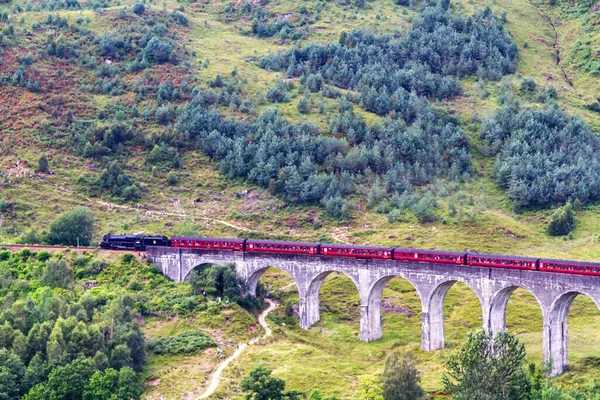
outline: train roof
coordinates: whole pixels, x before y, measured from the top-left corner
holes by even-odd
[[[472,253],[470,252],[466,254],[469,257],[485,257],[502,259],[513,260],[514,260],[537,261],[539,258],[530,257],[514,256],[500,255],[496,254],[476,253]]]
[[[104,235],[104,238],[125,238],[129,239],[142,238],[154,238],[169,239],[165,236],[154,235],[138,234],[117,234],[109,233]]]
[[[591,266],[592,267],[600,267],[600,263],[596,263],[580,261],[567,260],[551,259],[540,259],[540,262],[557,263],[561,263],[571,265]]]
[[[403,251],[416,252],[414,251],[433,254],[448,255],[448,254],[455,255],[459,255],[463,256],[468,253],[466,252],[447,251],[441,250],[431,250],[412,248],[394,248],[395,251]]]
[[[283,241],[265,240],[251,239],[247,239],[247,244],[251,243],[254,244],[276,244],[306,246],[317,246],[321,243],[309,242],[293,242]]]
[[[238,242],[243,241],[246,239],[232,238],[223,238],[203,237],[183,236],[175,236],[170,239],[177,240],[202,240],[223,241],[234,241]]]
[[[324,246],[338,248],[359,249],[383,250],[393,250],[393,248],[391,247],[379,247],[375,246],[357,245],[334,244],[330,243],[322,243],[321,246]]]

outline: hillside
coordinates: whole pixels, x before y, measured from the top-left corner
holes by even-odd
[[[588,32],[594,15],[566,3],[556,6],[518,1],[491,5],[519,49],[516,72],[496,81],[466,76],[460,82],[462,94],[435,100],[435,107],[448,111],[469,140],[462,173],[448,175],[443,164],[421,172],[424,177],[408,186],[418,193],[432,192],[436,200],[422,205],[435,213],[417,218],[413,212],[415,199],[387,197],[403,191],[402,186],[381,189],[386,180],[364,174],[342,201],[334,197],[329,210],[314,200],[296,201],[284,191],[286,177],[276,179],[275,187],[265,190],[253,180],[230,179],[222,162],[207,157],[205,149],[190,147],[181,128],[183,108],[194,95],[194,87],[225,99],[217,110],[238,120],[251,120],[266,110],[279,109],[284,121],[316,124],[317,129],[346,129],[335,120],[341,100],[329,97],[345,91],[327,84],[329,94],[322,91],[307,95],[296,77],[284,103],[272,103],[264,98],[283,74],[258,67],[260,57],[290,48],[293,39],[282,35],[261,38],[250,32],[250,19],[235,7],[209,3],[147,5],[141,14],[134,13],[131,4],[80,4],[69,7],[52,3],[3,5],[6,15],[2,64],[4,103],[11,106],[2,108],[2,171],[5,182],[1,192],[9,207],[2,215],[2,241],[14,241],[33,228],[41,231],[58,213],[77,204],[92,207],[98,220],[97,236],[106,231],[130,231],[167,234],[194,233],[241,236],[250,234],[372,243],[531,254],[593,259],[598,250],[588,241],[596,232],[597,219],[593,200],[577,213],[578,223],[573,240],[551,239],[544,232],[553,202],[513,212],[515,203],[493,178],[494,159],[479,135],[484,119],[491,118],[508,86],[526,106],[540,107],[534,95],[526,95],[520,88],[522,77],[530,77],[537,84],[536,93],[551,84],[557,91],[557,103],[570,113],[577,114],[593,128],[597,125],[594,72],[582,64],[583,46],[593,52],[593,38],[584,46],[575,28]],[[406,29],[419,11],[385,2],[367,2],[363,8],[329,2],[317,7],[319,17],[300,18],[292,3],[266,4],[266,19],[291,14],[288,24],[303,32],[297,45],[338,39],[340,28],[364,27],[382,33]],[[358,105],[353,105],[355,123],[370,125],[382,123],[382,118]],[[30,178],[42,153],[47,155],[53,175],[43,174]],[[452,7],[468,14],[478,5],[458,3]],[[296,104],[306,98],[311,112],[300,114]],[[554,39],[562,55],[557,65]],[[38,82],[41,89],[26,88]],[[339,219],[344,204],[345,219]],[[432,152],[426,159],[440,157]],[[306,30],[297,26],[306,21]],[[166,180],[171,170],[171,185]]]
[[[600,258],[600,182],[597,172],[600,168],[599,31],[600,5],[582,0],[453,1],[437,8],[427,2],[398,0],[293,2],[288,0],[136,2],[132,0],[0,0],[0,243],[40,242],[55,216],[80,204],[93,210],[96,221],[95,241],[106,232],[140,232],[165,235],[185,234],[222,237],[254,237],[461,250],[596,261]],[[307,390],[311,382],[322,381],[324,392],[348,398],[357,390],[357,375],[380,373],[385,352],[391,348],[414,350],[421,361],[425,387],[433,393],[441,390],[440,375],[447,352],[423,353],[418,350],[419,325],[417,297],[402,281],[390,283],[383,298],[408,309],[414,316],[385,314],[383,340],[369,345],[358,343],[358,308],[348,281],[332,275],[322,287],[323,324],[305,333],[280,308],[271,321],[281,327],[268,345],[246,354],[228,370],[222,397],[233,396],[248,365],[261,362],[275,369],[293,389]],[[598,368],[598,353],[588,339],[598,334],[600,313],[587,298],[577,298],[570,315],[572,369],[558,381],[571,384],[591,381]],[[523,339],[533,360],[540,361],[542,319],[530,296],[518,290],[510,302],[509,327]],[[147,389],[146,397],[177,397],[199,387],[196,375],[176,388],[180,359],[152,355],[143,376],[147,381],[163,382]],[[457,345],[468,329],[479,326],[479,314],[469,290],[458,285],[449,292],[446,311],[449,349]],[[570,200],[575,206],[576,228],[567,236],[550,237],[545,230],[555,209]],[[148,336],[177,334],[188,323],[178,319],[150,318],[143,329]],[[187,372],[200,362],[212,368],[211,349],[206,354],[184,359]],[[265,280],[272,290],[290,283],[273,272]],[[38,172],[38,161],[44,154],[48,160],[48,171]],[[293,291],[280,296],[283,303],[293,298]],[[238,309],[247,323],[253,317]]]

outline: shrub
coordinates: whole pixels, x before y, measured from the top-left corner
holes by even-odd
[[[40,283],[45,286],[65,288],[72,282],[72,270],[71,268],[64,259],[48,259],[46,263],[45,267]]]
[[[562,207],[556,210],[552,215],[551,220],[548,225],[547,229],[547,233],[551,236],[563,236],[569,234],[574,227],[575,223],[571,203],[567,203]]]
[[[48,169],[48,160],[46,156],[47,155],[43,155],[39,158],[38,163],[38,171],[41,172],[46,172]]]
[[[275,83],[275,85],[268,89],[267,94],[266,92],[266,97],[270,102],[275,103],[287,102],[289,99],[287,91],[287,87],[284,82],[279,78]]]
[[[525,94],[530,95],[534,92],[536,88],[536,84],[532,79],[528,78],[523,78],[520,84],[521,91]]]
[[[158,339],[148,343],[147,348],[157,354],[190,354],[195,353],[208,347],[213,347],[217,345],[210,337],[199,331],[187,331],[177,335]]]
[[[298,102],[297,107],[298,112],[302,114],[306,114],[310,112],[311,108],[309,103],[306,97],[304,97]]]
[[[136,2],[133,7],[133,12],[139,15],[143,14],[145,10],[145,8],[144,4],[140,2]]]
[[[179,180],[178,175],[175,171],[170,171],[167,175],[167,182],[170,186],[174,186],[177,185]]]

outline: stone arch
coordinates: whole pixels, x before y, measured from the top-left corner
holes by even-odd
[[[180,252],[179,256],[180,260],[180,276],[178,281],[186,281],[190,273],[195,270],[202,266],[209,265],[224,265],[235,264],[235,261],[233,260],[212,259],[211,257],[205,257],[199,256],[194,253]]]
[[[493,294],[488,307],[487,323],[484,323],[484,327],[488,330],[495,333],[506,330],[506,312],[508,301],[516,289],[524,289],[535,298],[543,316],[545,311],[540,300],[534,291],[525,285],[520,284],[518,285],[511,285],[504,287]]]
[[[544,324],[544,356],[545,362],[551,361],[551,375],[554,376],[562,373],[568,364],[568,324],[567,319],[570,308],[575,298],[581,294],[591,298],[600,310],[600,299],[594,297],[584,291],[575,290],[571,290],[562,293],[555,298],[552,303]]]
[[[292,271],[285,268],[274,265],[269,265],[267,266],[261,267],[251,272],[246,279],[246,294],[253,296],[256,296],[256,291],[258,283],[263,274],[270,268],[276,268],[287,273],[291,277],[299,290],[298,280]]]
[[[188,278],[189,278],[191,273],[195,271],[199,271],[203,268],[210,265],[216,265],[218,264],[208,261],[202,261],[197,263],[183,274],[181,275],[183,275],[181,279],[182,282],[187,282]]]
[[[439,283],[433,288],[423,304],[422,323],[422,349],[425,351],[431,351],[443,348],[445,346],[444,331],[444,302],[448,291],[455,283],[459,282],[463,283],[474,292],[478,299],[482,310],[482,314],[485,315],[485,310],[483,306],[484,302],[481,293],[467,282],[459,279],[451,279]]]
[[[354,277],[342,271],[333,269],[321,272],[308,279],[305,293],[300,292],[300,324],[302,328],[307,329],[320,320],[319,299],[319,293],[322,285],[327,276],[333,272],[337,272],[346,277],[350,278],[359,293],[360,293],[360,286]]]
[[[422,304],[422,295],[417,285],[416,285],[404,275],[399,273],[390,275],[386,276],[380,278],[373,283],[369,289],[366,304],[361,304],[361,340],[369,342],[380,339],[383,333],[381,319],[381,303],[383,292],[388,283],[395,277],[399,277],[410,283],[415,290]]]

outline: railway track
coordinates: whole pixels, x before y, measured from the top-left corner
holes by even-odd
[[[13,244],[0,244],[0,249],[7,249],[13,251],[18,251],[26,248],[35,251],[42,251],[44,250],[52,252],[76,251],[78,253],[82,253],[83,251],[92,252],[97,252],[101,254],[105,253],[108,254],[133,254],[139,259],[145,258],[145,251],[125,250],[110,250],[102,249],[98,247],[70,246],[37,245]]]

